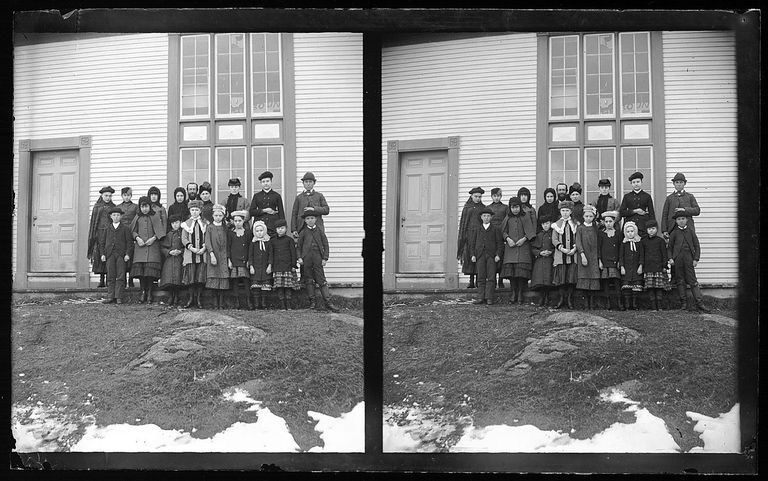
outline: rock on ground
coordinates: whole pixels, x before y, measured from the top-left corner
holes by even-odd
[[[501,374],[506,373],[516,376],[523,375],[530,371],[532,365],[544,362],[561,357],[585,344],[600,342],[634,343],[641,336],[637,331],[619,326],[613,321],[594,315],[578,312],[557,312],[536,323],[541,326],[553,326],[543,337],[526,339],[528,343],[519,354],[491,372],[493,374]]]
[[[732,327],[736,327],[736,320],[732,318],[720,315],[714,314],[701,314],[701,317],[705,320],[714,322]]]
[[[138,373],[153,369],[159,364],[170,362],[187,357],[192,352],[215,347],[225,347],[235,340],[255,343],[265,338],[266,334],[263,330],[248,325],[239,320],[223,314],[207,311],[185,311],[170,319],[163,322],[167,324],[181,324],[181,327],[168,337],[154,337],[155,343],[146,351],[119,371],[131,371]]]

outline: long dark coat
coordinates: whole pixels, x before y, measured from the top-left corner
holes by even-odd
[[[165,229],[165,225],[158,214],[150,210],[150,213],[145,215],[140,212],[134,219],[131,226],[131,231],[134,241],[139,237],[144,241],[154,236],[156,240],[151,246],[139,246],[137,243],[134,248],[134,252],[133,263],[162,263],[160,244],[166,233]]]
[[[541,230],[531,242],[531,251],[534,257],[534,262],[532,272],[530,288],[533,289],[552,286],[553,264],[553,258],[555,249],[552,240],[551,230],[547,231]],[[549,251],[552,253],[548,256],[540,256],[541,251]]]
[[[167,233],[160,246],[162,255],[164,259],[159,284],[160,287],[167,286],[182,286],[182,281],[183,269],[182,269],[184,249],[182,242],[182,232],[180,228],[176,230],[171,230]],[[170,251],[176,249],[180,250],[181,254],[174,256],[170,255]]]
[[[228,236],[229,254],[233,267],[248,267],[249,252],[252,236],[251,232],[247,229],[244,229],[244,234],[239,238],[234,230],[228,230]]]
[[[623,236],[621,232],[615,229],[611,238],[607,235],[605,230],[600,230],[598,233],[598,253],[599,259],[603,264],[604,268],[618,268],[619,251]]]
[[[625,223],[632,220],[636,224],[640,235],[645,234],[645,223],[651,219],[655,219],[655,214],[652,197],[642,189],[638,192],[631,191],[625,194],[620,206],[620,213]],[[648,215],[640,215],[632,212],[635,208],[640,208],[648,211]]]
[[[469,238],[473,235],[476,228],[479,228],[482,222],[479,213],[485,206],[482,202],[474,203],[470,197],[465,204],[462,212],[459,224],[457,258],[462,264],[462,272],[465,274],[476,274],[476,263],[471,262],[471,255],[469,247]]]
[[[285,219],[285,215],[283,207],[283,201],[281,195],[272,189],[268,192],[262,190],[254,194],[249,207],[249,213],[254,223],[259,220],[264,222],[271,237],[275,232],[274,222],[278,219]],[[273,214],[269,214],[263,211],[267,208],[270,208],[277,212]]]
[[[229,273],[228,260],[229,256],[228,241],[228,229],[224,223],[218,226],[212,223],[207,226],[204,237],[205,241],[206,249],[209,254],[207,259],[206,278],[229,278]],[[211,253],[215,255],[216,265],[212,265]]]
[[[271,240],[264,241],[264,249],[262,250],[260,241],[253,238],[249,247],[249,252],[248,267],[254,267],[254,272],[251,276],[251,281],[255,283],[263,283],[269,281],[272,277],[271,273],[267,275],[266,269],[269,264],[270,253],[272,248],[271,245]]]
[[[190,216],[190,214],[186,200],[181,203],[175,202],[169,205],[168,210],[168,214],[169,220],[167,224],[167,229],[171,231],[170,221],[170,217],[175,214],[180,216],[181,222],[185,222]]]
[[[634,242],[636,249],[632,251],[629,241],[622,241],[619,250],[619,259],[618,264],[619,268],[624,267],[626,274],[622,276],[622,283],[634,283],[642,285],[643,283],[643,275],[637,273],[638,266],[644,263],[644,247],[642,242]]]
[[[271,264],[273,273],[280,272],[291,272],[291,269],[295,269],[297,260],[296,247],[294,240],[287,235],[270,238],[269,244],[271,248],[269,255],[268,263]]]
[[[108,211],[116,205],[111,201],[105,203],[100,195],[93,207],[90,220],[88,242],[87,257],[93,261],[93,273],[106,273],[106,263],[102,262],[100,258],[99,245],[99,239],[103,231],[110,222]]]
[[[578,278],[582,279],[600,279],[601,275],[598,262],[599,258],[598,243],[598,230],[596,224],[589,226],[581,224],[577,227],[575,239],[577,251],[576,261],[578,266]],[[586,254],[588,266],[583,266],[581,256],[582,253]]]
[[[504,253],[503,264],[518,263],[532,265],[533,261],[531,250],[530,241],[536,237],[535,228],[531,222],[531,216],[521,210],[519,215],[508,215],[504,220],[502,226],[502,237],[504,241]],[[519,240],[524,237],[528,240],[521,246],[510,247],[507,242],[507,238],[511,238],[515,243]]]

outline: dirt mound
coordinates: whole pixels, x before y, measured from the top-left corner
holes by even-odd
[[[544,362],[561,357],[585,344],[610,342],[623,343],[633,343],[641,336],[637,331],[619,326],[614,322],[599,316],[576,312],[557,312],[536,323],[543,326],[554,325],[554,327],[541,337],[525,339],[528,343],[519,354],[491,372],[493,374],[501,374],[506,373],[516,376],[523,375],[530,371],[532,365]]]
[[[215,349],[224,348],[235,340],[255,343],[265,338],[266,334],[263,330],[247,325],[236,319],[219,313],[196,311],[186,311],[165,322],[183,325],[168,337],[158,337],[152,338],[155,342],[151,347],[119,371],[131,371],[138,373],[153,369],[159,364],[170,362],[184,358],[196,351],[207,349]]]
[[[703,319],[732,327],[736,327],[736,320],[732,318],[715,314],[700,314]]]
[[[363,327],[363,319],[359,317],[347,314],[341,313],[334,313],[329,316],[333,320],[345,323],[351,325],[359,327]]]

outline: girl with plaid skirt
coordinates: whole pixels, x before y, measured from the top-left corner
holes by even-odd
[[[265,302],[265,294],[272,290],[272,268],[269,260],[271,249],[270,238],[267,232],[267,225],[262,221],[256,221],[253,225],[253,235],[251,243],[249,247],[249,257],[248,261],[251,283],[250,287],[255,299],[255,305],[257,309],[263,309],[266,307]]]
[[[182,232],[182,243],[184,247],[182,284],[189,287],[189,298],[184,307],[188,308],[194,304],[199,308],[202,308],[201,295],[206,279],[206,269],[207,261],[205,235],[208,225],[201,217],[201,213],[203,205],[202,201],[196,199],[189,202],[188,206],[191,217],[181,224]]]
[[[624,299],[624,305],[621,310],[630,309],[637,310],[636,297],[638,292],[642,292],[643,288],[643,279],[642,275],[643,271],[644,248],[638,233],[637,225],[632,221],[627,221],[624,225],[624,238],[620,247],[618,264],[620,268],[621,275],[622,291]]]
[[[223,300],[224,292],[229,289],[229,282],[230,274],[229,269],[228,230],[223,221],[225,214],[225,207],[220,204],[215,204],[212,208],[212,214],[213,222],[208,225],[205,234],[205,242],[208,253],[208,261],[206,267],[206,281],[205,288],[214,291],[215,303],[215,309],[221,309],[223,306]]]
[[[248,309],[252,311],[254,307],[249,293],[250,277],[248,266],[249,256],[249,249],[251,242],[252,235],[250,231],[244,228],[244,224],[247,212],[243,210],[237,210],[231,213],[231,217],[233,225],[233,230],[228,230],[228,239],[229,257],[228,264],[230,271],[230,280],[237,302],[238,309],[242,308],[241,300],[241,296],[244,296],[247,302]]]
[[[573,208],[573,201],[560,201],[559,208],[561,217],[552,227],[552,241],[555,251],[553,265],[553,286],[559,286],[560,298],[555,308],[561,308],[566,301],[568,308],[573,309],[573,291],[578,279],[577,266],[575,255],[577,250],[575,244],[575,236],[578,224],[571,216]]]
[[[594,221],[596,214],[596,209],[590,205],[584,205],[582,215],[585,222],[578,226],[576,231],[575,242],[578,254],[577,282],[576,289],[583,290],[587,301],[587,309],[593,309],[593,294],[600,291],[600,274],[597,238],[598,230]]]
[[[281,304],[289,307],[291,298],[291,290],[298,290],[302,287],[298,281],[296,270],[297,262],[296,246],[293,239],[286,235],[287,229],[287,225],[285,219],[276,219],[274,225],[277,233],[277,237],[270,240],[270,247],[268,263],[271,267],[273,278],[274,287],[277,292]]]
[[[139,200],[139,210],[131,225],[131,234],[135,242],[133,262],[131,269],[131,277],[140,279],[140,284],[142,292],[140,303],[152,303],[152,282],[161,276],[161,264],[162,260],[159,241],[165,237],[166,224],[152,208],[150,198],[144,195]]]
[[[643,245],[644,253],[644,259],[643,264],[645,289],[649,291],[651,304],[654,311],[660,310],[663,297],[662,292],[670,290],[670,286],[666,267],[667,257],[666,243],[663,238],[656,235],[658,231],[658,224],[655,219],[651,219],[646,222],[645,229],[646,227],[647,237],[642,238],[641,244]]]
[[[601,286],[606,295],[607,301],[607,306],[610,311],[613,307],[613,299],[615,298],[617,307],[622,306],[621,302],[620,285],[621,277],[618,265],[618,261],[621,242],[621,233],[615,229],[615,223],[619,216],[619,212],[614,210],[603,212],[602,216],[604,229],[598,231],[598,249]]]

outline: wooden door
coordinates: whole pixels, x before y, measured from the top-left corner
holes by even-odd
[[[444,150],[439,151],[407,152],[401,153],[400,205],[397,220],[399,228],[398,234],[398,273],[444,273],[447,253],[447,196],[448,174],[448,153]]]
[[[77,238],[78,227],[88,229],[87,226],[78,226],[77,208],[79,192],[78,180],[78,151],[57,151],[37,152],[33,154],[32,183],[32,201],[30,243],[30,272],[76,272]]]

